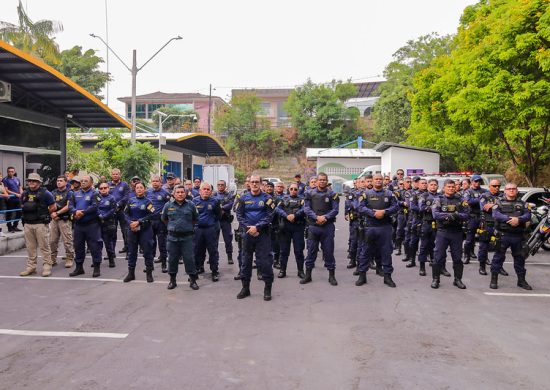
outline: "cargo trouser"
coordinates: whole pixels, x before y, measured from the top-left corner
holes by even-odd
[[[65,250],[66,262],[72,264],[74,257],[73,240],[72,229],[72,225],[71,221],[67,220],[63,220],[52,220],[50,223],[50,241],[49,239],[51,254],[52,264],[56,262],[58,251],[59,240],[61,237],[63,244]]]
[[[43,223],[33,224],[26,223],[24,226],[24,234],[25,242],[28,254],[27,263],[27,269],[35,270],[37,265],[37,250],[40,249],[44,264],[52,265],[52,261],[49,241],[50,233],[49,226]]]

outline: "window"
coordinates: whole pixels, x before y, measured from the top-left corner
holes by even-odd
[[[164,167],[165,172],[168,173],[172,173],[177,176],[175,177],[180,177],[181,179],[181,171],[182,166],[181,162],[173,161],[166,161],[166,165]],[[165,174],[163,178],[166,178]]]
[[[271,114],[271,103],[261,103],[261,107],[259,113],[258,111],[258,115],[263,116],[270,116]]]
[[[146,105],[144,104],[136,104],[136,118],[146,119]],[[127,107],[127,118],[130,119],[131,117],[131,104],[128,104]]]
[[[53,150],[59,151],[61,148],[60,133],[59,129],[10,119],[6,118],[0,117],[0,145],[6,145]]]

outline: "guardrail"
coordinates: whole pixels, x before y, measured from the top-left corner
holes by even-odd
[[[0,224],[5,224],[14,222],[18,222],[22,219],[20,218],[19,218],[8,220],[5,219],[5,215],[8,213],[15,212],[19,212],[23,210],[20,208],[17,209],[12,209],[0,210]]]

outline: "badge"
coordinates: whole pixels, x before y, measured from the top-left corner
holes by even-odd
[[[447,212],[447,206],[442,206],[441,210],[444,212]]]
[[[330,199],[327,197],[325,197],[325,203],[329,203]]]
[[[110,204],[109,200],[108,202],[107,200],[104,204],[107,206],[111,205]]]
[[[265,206],[264,205],[264,202],[263,201],[259,201],[258,205],[261,207]]]
[[[119,190],[121,192],[125,189],[123,187],[119,187],[118,191]]]
[[[140,207],[141,210],[145,210],[146,207],[145,204],[142,204]]]
[[[388,202],[389,200],[386,196],[384,199],[385,202]]]
[[[208,210],[212,210],[212,206],[210,203],[208,206]]]
[[[161,201],[162,200],[162,196],[160,195],[158,195],[157,198],[157,200]]]
[[[91,199],[91,198],[88,194],[86,197],[85,195],[85,200],[88,201],[92,200]]]

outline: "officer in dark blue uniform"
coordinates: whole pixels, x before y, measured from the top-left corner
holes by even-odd
[[[480,175],[473,175],[470,187],[464,191],[463,198],[467,201],[470,208],[470,216],[466,226],[466,238],[464,242],[464,263],[467,264],[470,262],[470,258],[476,258],[474,252],[475,240],[475,236],[480,224],[480,216],[481,212],[480,205],[480,198],[483,193],[488,191],[480,187],[483,181]]]
[[[217,184],[217,190],[214,196],[219,202],[221,207],[222,212],[220,220],[220,230],[222,234],[225,246],[225,250],[228,258],[228,264],[232,265],[234,263],[232,255],[233,253],[233,233],[232,224],[234,217],[231,213],[235,199],[235,195],[227,191],[227,183],[223,180],[219,180]]]
[[[288,189],[290,194],[283,197],[278,203],[275,213],[279,216],[280,222],[279,228],[280,232],[280,245],[281,251],[280,264],[281,268],[277,278],[285,278],[286,274],[291,244],[292,243],[298,271],[298,277],[302,279],[305,276],[304,271],[304,255],[305,243],[304,236],[305,222],[303,206],[304,206],[304,198],[298,195],[299,188],[297,183],[292,183]]]
[[[437,234],[435,244],[434,256],[435,258],[432,267],[432,274],[433,278],[431,287],[435,289],[439,288],[441,270],[446,261],[446,252],[448,247],[450,247],[454,273],[454,280],[453,284],[460,289],[466,288],[462,281],[463,272],[462,253],[462,245],[463,237],[462,228],[463,222],[468,220],[470,214],[470,210],[467,201],[463,201],[461,197],[456,194],[455,182],[449,179],[444,181],[444,194],[435,199],[432,208],[432,213],[437,225]]]
[[[264,293],[264,300],[268,301],[271,300],[272,283],[274,278],[272,264],[273,260],[271,254],[271,243],[269,231],[269,226],[272,220],[275,206],[273,199],[268,195],[260,190],[261,178],[257,175],[250,176],[250,191],[240,196],[235,206],[237,218],[244,230],[243,245],[243,254],[241,273],[242,288],[236,299],[241,299],[250,295],[250,283],[252,272],[252,268],[253,256],[256,255],[256,262],[263,281],[265,282]]]
[[[211,277],[213,282],[219,281],[219,258],[218,245],[220,229],[219,222],[221,215],[221,208],[218,199],[211,196],[212,192],[212,187],[208,182],[203,182],[200,186],[200,196],[193,199],[199,215],[195,231],[195,238],[194,242],[195,248],[195,259],[196,267],[199,273],[204,272],[204,266],[206,251],[208,251],[210,269],[212,273]]]
[[[193,186],[191,190],[193,195],[193,198],[200,196],[200,186],[202,181],[201,178],[197,177],[195,177],[193,181]]]
[[[488,258],[488,252],[491,242],[495,243],[496,239],[494,230],[495,226],[495,222],[492,216],[492,209],[498,199],[503,195],[500,190],[501,184],[499,180],[491,180],[489,187],[489,191],[483,193],[480,197],[479,204],[481,211],[481,215],[479,227],[476,234],[479,242],[478,261],[479,259],[479,273],[482,275],[487,275],[486,266]],[[501,267],[500,273],[504,275],[508,275],[508,273]]]
[[[360,241],[359,237],[361,226],[360,227],[361,222],[358,210],[356,208],[357,199],[363,194],[363,188],[360,188],[360,183],[364,183],[364,178],[357,178],[355,181],[355,188],[351,189],[346,195],[344,208],[345,214],[345,218],[349,223],[349,232],[348,251],[350,260],[347,266],[348,269],[356,268],[358,255],[359,241]]]
[[[281,238],[280,225],[280,218],[276,214],[272,222],[271,236],[273,252],[274,260],[273,267],[279,269],[281,268],[280,263],[280,257],[281,249],[280,244]],[[285,195],[285,187],[283,182],[274,183],[274,191],[272,195],[274,201],[277,206],[284,197]]]
[[[152,275],[153,267],[153,233],[150,221],[155,212],[154,206],[151,202],[145,195],[145,187],[143,183],[137,182],[134,188],[136,195],[129,199],[124,210],[124,214],[128,225],[128,273],[123,282],[129,282],[135,279],[135,269],[137,261],[138,249],[138,245],[142,249],[146,268],[146,281],[151,284],[154,280]]]
[[[169,173],[166,174],[166,182],[162,187],[163,189],[171,195],[172,195],[173,191],[175,187],[176,177],[174,173],[169,172]]]
[[[329,283],[333,286],[338,285],[335,276],[334,241],[335,233],[335,227],[334,223],[339,210],[339,195],[328,188],[328,176],[322,172],[317,175],[317,189],[307,192],[305,197],[304,210],[308,222],[307,256],[305,261],[306,269],[305,277],[301,279],[300,284],[310,283],[312,280],[312,269],[314,268],[320,244],[322,249],[325,266],[329,272]]]
[[[384,275],[384,283],[390,287],[397,287],[391,276],[393,270],[391,254],[393,249],[391,240],[392,228],[391,216],[399,211],[397,201],[392,192],[383,188],[383,177],[380,173],[373,176],[373,189],[368,190],[358,199],[358,208],[360,213],[365,217],[366,225],[365,241],[366,243],[366,256],[361,256],[359,267],[359,277],[355,285],[360,286],[367,283],[366,274],[369,266],[367,258],[379,258],[381,263]]]
[[[273,259],[273,267],[279,269],[280,267],[279,259],[280,255],[280,250],[278,238],[278,219],[275,214],[270,227],[271,252]],[[265,187],[265,193],[272,197],[275,206],[278,203],[275,194],[275,187],[274,183],[263,179],[264,189]],[[258,279],[262,281],[259,271],[258,272]]]
[[[167,248],[166,244],[167,234],[166,225],[161,221],[160,216],[165,204],[170,200],[171,194],[163,188],[160,176],[156,175],[152,177],[151,182],[152,188],[147,189],[146,196],[151,202],[155,210],[154,214],[151,218],[151,224],[153,232],[153,247],[152,252],[154,257],[155,256],[157,244],[158,242],[159,255],[157,260],[154,261],[157,263],[161,263],[162,272],[167,273]]]
[[[435,246],[436,228],[436,223],[433,217],[432,210],[432,206],[436,198],[439,196],[437,192],[438,188],[438,182],[435,178],[428,181],[428,190],[419,195],[418,200],[418,206],[419,220],[421,225],[420,240],[420,245],[418,259],[420,265],[419,276],[426,276],[426,272],[425,265],[428,259],[428,255],[432,254]]]
[[[194,259],[193,239],[194,235],[194,225],[198,219],[198,213],[194,203],[186,198],[187,193],[184,185],[176,185],[173,191],[173,199],[166,203],[161,214],[161,220],[167,225],[168,235],[167,242],[168,256],[168,272],[170,276],[170,281],[167,288],[170,289],[177,287],[176,278],[179,266],[179,260],[182,256],[186,272],[189,276],[190,286],[194,291],[200,289],[196,282],[198,277]]]
[[[118,253],[123,253],[127,252],[127,228],[123,210],[129,197],[130,187],[127,182],[121,181],[121,173],[117,167],[111,171],[111,177],[112,179],[108,184],[110,188],[110,193],[115,199],[117,206],[115,216],[115,221],[120,227],[122,233],[124,244],[123,248]],[[116,247],[116,234],[113,239],[113,247]]]
[[[301,182],[301,175],[300,173],[296,173],[294,177],[294,182],[297,184],[298,188],[298,195],[302,197],[305,195],[306,187],[305,183]],[[290,191],[287,192],[290,193]]]
[[[531,219],[531,213],[524,202],[518,198],[518,192],[517,185],[513,183],[507,183],[505,187],[504,196],[496,201],[496,203],[492,209],[492,215],[496,224],[495,229],[497,237],[497,242],[494,255],[491,266],[491,279],[490,288],[494,289],[498,288],[498,275],[504,262],[506,250],[511,247],[512,256],[514,260],[514,268],[518,279],[517,286],[526,290],[532,290],[532,287],[527,283],[526,278],[525,260],[527,249],[525,246],[525,234],[527,230],[527,224]]]
[[[402,253],[401,247],[405,242],[405,233],[407,222],[407,217],[409,212],[408,207],[407,196],[408,192],[411,188],[412,180],[409,176],[403,180],[403,188],[399,189],[398,186],[394,191],[394,196],[396,197],[399,207],[397,215],[396,235],[395,235],[397,251],[396,255],[400,256]],[[408,248],[409,247],[405,246],[405,254],[409,253],[408,252]],[[402,260],[407,261],[407,256]]]
[[[114,241],[116,241],[116,225],[115,218],[117,203],[114,197],[109,194],[109,185],[106,183],[100,183],[98,189],[99,189],[100,199],[98,205],[98,216],[101,228],[101,236],[106,250],[110,268],[116,267],[115,260],[116,256],[115,251]]]
[[[100,196],[95,190],[93,186],[93,180],[90,176],[86,175],[81,177],[81,189],[75,192],[70,202],[70,210],[73,216],[74,226],[73,235],[73,239],[75,251],[75,270],[68,275],[72,277],[80,275],[85,273],[83,267],[85,256],[85,243],[91,252],[94,269],[92,277],[100,277],[100,266],[102,259],[101,229],[99,224],[98,215],[98,205],[100,200]]]
[[[409,206],[411,213],[411,222],[410,226],[411,230],[410,234],[409,251],[409,264],[406,265],[407,268],[416,267],[416,255],[418,250],[421,232],[422,220],[418,203],[419,198],[422,194],[427,192],[427,180],[419,177],[418,184],[418,189],[413,194],[410,199]]]

